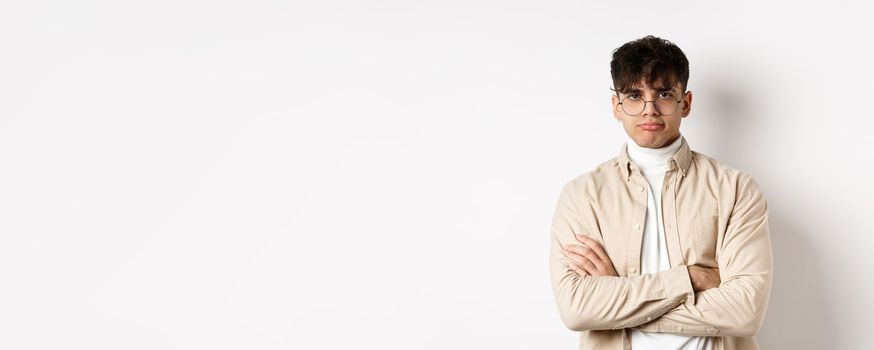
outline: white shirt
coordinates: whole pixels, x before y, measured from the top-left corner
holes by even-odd
[[[680,149],[682,135],[672,143],[657,149],[640,147],[633,139],[627,136],[628,154],[631,161],[639,167],[649,186],[647,208],[645,218],[641,255],[641,274],[651,274],[670,269],[662,219],[661,197],[663,185],[664,175],[671,157]],[[650,349],[666,350],[670,349],[685,350],[710,350],[714,349],[713,337],[697,336],[687,336],[662,333],[645,332],[634,329],[629,329],[633,350]]]

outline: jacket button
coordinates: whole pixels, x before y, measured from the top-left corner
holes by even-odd
[[[636,273],[636,268],[632,267],[630,269],[631,274],[632,273]]]
[[[635,224],[634,227],[635,231],[636,230],[640,229],[640,225],[639,224]]]
[[[643,192],[645,188],[643,186],[639,186],[639,191],[642,192]]]

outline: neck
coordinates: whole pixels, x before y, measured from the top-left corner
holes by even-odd
[[[632,138],[627,137],[628,151],[628,155],[631,160],[641,166],[648,165],[665,165],[668,161],[679,149],[682,142],[682,136],[680,136],[671,143],[660,148],[648,148],[639,146]]]

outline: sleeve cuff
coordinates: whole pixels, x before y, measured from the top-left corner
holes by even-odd
[[[695,301],[695,294],[691,282],[687,265],[681,265],[665,271],[660,274],[667,299],[677,299],[688,305],[694,305]]]

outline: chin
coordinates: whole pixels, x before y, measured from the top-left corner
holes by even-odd
[[[647,137],[646,138],[640,137],[633,137],[634,140],[639,146],[649,148],[657,148],[660,146],[659,141],[657,138],[653,138]]]

